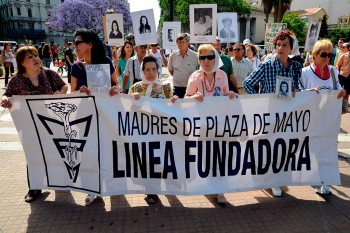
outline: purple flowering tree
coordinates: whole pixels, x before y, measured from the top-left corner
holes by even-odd
[[[132,25],[131,15],[127,5],[128,4],[121,0],[65,0],[64,2],[56,6],[51,10],[49,11],[49,15],[47,23],[46,23],[49,29],[54,31],[61,32],[69,32],[71,33],[80,28],[86,28],[92,30],[97,33],[103,32],[103,27],[102,16],[107,14],[107,9],[109,12],[112,8],[115,13],[123,14],[124,24],[124,29]]]

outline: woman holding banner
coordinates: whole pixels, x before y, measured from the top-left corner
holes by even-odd
[[[71,75],[71,92],[79,90],[88,94],[90,94],[90,90],[88,88],[86,70],[86,65],[93,64],[110,64],[110,70],[111,80],[112,84],[116,84],[119,85],[118,82],[113,64],[110,58],[106,56],[104,48],[97,34],[90,30],[82,28],[76,31],[74,35],[75,40],[74,43],[75,50],[78,57],[83,59],[77,61],[72,64]]]
[[[5,108],[11,108],[12,104],[9,97],[16,95],[37,95],[60,94],[65,94],[69,88],[56,72],[42,67],[42,62],[38,55],[38,51],[35,47],[29,46],[24,46],[19,49],[16,54],[16,59],[18,70],[14,77],[10,81],[1,101],[1,106]],[[37,190],[29,189],[28,193],[25,196],[25,202],[29,203],[33,201],[41,195],[41,190]]]
[[[137,82],[130,87],[129,91],[129,95],[133,96],[135,100],[139,100],[141,96],[143,96],[162,99],[166,98],[170,98],[173,104],[178,98],[178,96],[172,96],[172,89],[170,85],[162,85],[159,81],[159,72],[156,58],[152,56],[146,56],[143,60],[141,67],[141,71],[140,73],[142,81]],[[148,194],[145,199],[148,204],[153,204],[157,202],[158,198],[157,194]],[[118,94],[117,90],[112,88],[110,92],[111,96]]]
[[[300,80],[300,90],[311,90],[319,92],[319,90],[325,89],[332,90],[341,90],[337,97],[339,99],[345,96],[346,92],[341,86],[338,79],[338,72],[334,66],[328,65],[332,54],[333,46],[330,40],[324,39],[316,42],[313,48],[312,53],[312,57],[313,63],[309,66],[303,68]],[[327,184],[323,184],[315,189],[316,193],[323,195],[331,194],[330,188]]]
[[[200,69],[194,72],[190,77],[188,82],[186,91],[185,98],[194,98],[199,101],[202,102],[205,96],[229,96],[230,99],[234,99],[237,95],[237,94],[229,90],[227,74],[219,68],[224,65],[221,60],[219,55],[215,49],[211,44],[202,44],[198,49],[198,54]],[[223,194],[217,194],[216,198],[218,203],[226,203],[227,201]]]
[[[119,84],[116,75],[115,69],[111,60],[108,56],[106,56],[105,50],[97,34],[90,30],[83,28],[76,31],[75,30],[74,37],[75,38],[74,43],[75,49],[78,57],[82,58],[82,60],[79,60],[73,63],[71,73],[71,93],[78,90],[82,93],[91,94],[91,90],[88,88],[87,79],[86,65],[93,64],[109,64],[110,68],[111,82],[117,85],[113,87],[113,91],[119,92]],[[97,196],[93,194],[88,194],[85,200],[85,206],[90,205],[96,200]]]

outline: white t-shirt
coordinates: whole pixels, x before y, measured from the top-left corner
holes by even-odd
[[[314,88],[318,88],[318,90],[322,90],[325,89],[330,90],[334,90],[333,80],[332,75],[332,71],[330,76],[327,80],[322,79],[315,74],[311,67],[312,65],[302,68],[302,72],[300,80],[300,89],[302,90]],[[339,82],[338,78],[338,74],[339,74],[336,68],[328,65],[329,71],[333,70],[336,82],[337,90],[341,90],[342,88]]]
[[[157,52],[155,53],[152,52],[152,50],[149,50],[149,55],[155,57],[157,60],[158,67],[159,73],[159,79],[163,78],[162,77],[162,57],[158,49],[157,48]]]

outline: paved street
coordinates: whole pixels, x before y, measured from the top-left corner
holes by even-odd
[[[24,196],[28,190],[26,176],[26,163],[23,150],[16,130],[11,117],[8,111],[0,107],[0,222],[0,233],[9,232],[185,232],[287,232],[350,232],[350,113],[342,115],[341,126],[338,139],[339,165],[342,185],[330,187],[333,195],[325,197],[318,196],[311,186],[294,186],[282,187],[285,195],[280,198],[272,197],[271,190],[262,190],[247,192],[224,194],[229,202],[226,206],[218,205],[211,195],[177,196],[159,195],[160,200],[157,204],[149,206],[144,199],[145,195],[141,194],[104,197],[91,206],[83,206],[85,194],[73,191],[65,191],[43,190],[43,195],[36,201],[30,204],[24,202]],[[4,79],[0,78],[0,95],[4,93]]]

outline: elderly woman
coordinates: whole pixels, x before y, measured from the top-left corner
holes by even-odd
[[[19,49],[16,54],[16,60],[18,68],[18,72],[10,81],[1,101],[1,106],[5,108],[11,108],[12,104],[9,98],[13,95],[33,95],[56,94],[64,94],[68,91],[68,87],[60,77],[58,74],[51,70],[45,69],[42,67],[42,63],[38,56],[38,52],[36,48],[31,46],[24,46]],[[25,196],[25,201],[29,203],[33,201],[41,195],[41,190],[32,190],[31,188]]]
[[[159,72],[156,58],[152,56],[146,56],[143,60],[141,67],[141,74],[142,81],[137,82],[132,85],[129,90],[129,95],[133,96],[135,100],[139,100],[141,96],[145,96],[153,98],[159,98],[161,99],[166,98],[170,98],[173,103],[178,99],[178,96],[172,96],[172,89],[170,85],[163,86],[159,81]],[[157,202],[158,198],[156,194],[148,194],[145,199],[149,204],[153,204]],[[118,90],[115,88],[111,88],[110,95],[112,96],[118,94]]]
[[[294,97],[296,91],[299,87],[299,83],[298,81],[301,75],[302,68],[300,63],[292,60],[289,56],[293,48],[293,39],[288,33],[281,31],[277,35],[273,40],[274,45],[275,53],[270,59],[260,64],[243,82],[243,86],[247,93],[252,94],[256,94],[256,87],[259,82],[260,84],[260,93],[275,93],[279,87],[276,88],[276,77],[281,76],[290,78],[292,81],[292,92]],[[272,187],[272,194],[276,197],[282,196],[282,189],[279,187]]]
[[[249,60],[253,65],[253,69],[255,70],[258,66],[260,63],[260,61],[258,57],[256,56],[258,52],[257,47],[256,49],[255,45],[249,43],[245,45],[245,47],[246,55]]]
[[[302,69],[302,73],[300,81],[300,89],[304,90],[308,89],[317,91],[321,89],[337,90],[341,90],[337,97],[338,98],[342,98],[346,94],[345,90],[341,88],[338,78],[338,72],[334,67],[329,65],[329,62],[332,55],[333,46],[330,40],[324,39],[316,42],[313,48],[312,53],[312,57],[313,63],[309,66]],[[315,189],[316,193],[324,195],[327,194],[331,194],[331,192],[328,185],[323,185]]]
[[[215,49],[211,44],[202,44],[198,49],[198,57],[200,65],[200,69],[196,71],[190,76],[187,87],[186,91],[185,98],[194,98],[199,101],[202,102],[205,96],[229,96],[230,99],[234,99],[237,95],[237,94],[229,90],[228,80],[227,76],[225,72],[219,69],[223,64],[221,60],[219,55]],[[227,201],[223,194],[217,194],[216,198],[218,203],[226,203]]]

